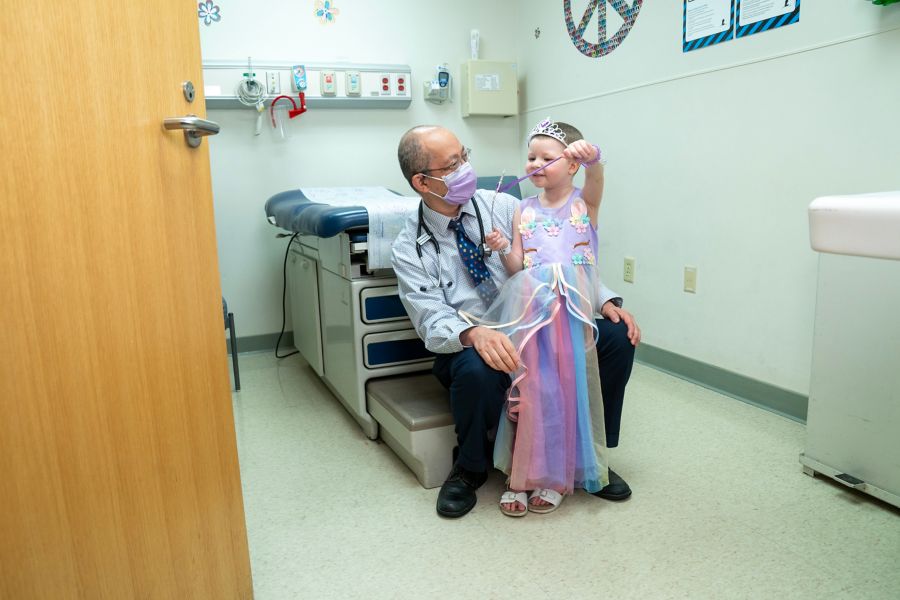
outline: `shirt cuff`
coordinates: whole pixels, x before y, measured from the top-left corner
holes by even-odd
[[[470,348],[474,346],[462,344],[463,343],[460,337],[462,333],[466,331],[475,327],[475,325],[464,324],[466,325],[460,329],[456,334],[456,339],[458,346],[462,349]]]

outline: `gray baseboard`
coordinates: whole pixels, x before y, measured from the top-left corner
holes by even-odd
[[[808,401],[808,397],[800,394],[665,350],[645,344],[640,344],[636,353],[636,360],[641,363],[728,396],[771,411],[801,423],[806,423]]]
[[[250,352],[254,352],[266,350],[274,350],[278,339],[279,333],[272,333],[260,335],[241,337],[237,337],[237,344],[238,354]],[[293,332],[287,331],[283,336],[279,348],[279,352],[283,354],[295,351],[293,344]],[[230,340],[226,338],[227,353],[231,354],[231,347]]]
[[[636,360],[641,363],[725,395],[765,409],[802,423],[806,422],[808,397],[803,395],[656,347],[643,343],[637,349]],[[278,333],[239,337],[237,343],[239,353],[274,350],[278,337]],[[293,342],[293,332],[285,332],[279,348],[282,354],[294,351]],[[226,340],[229,355],[231,352],[230,341]]]

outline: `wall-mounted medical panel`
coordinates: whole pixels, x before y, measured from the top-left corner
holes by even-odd
[[[251,64],[255,80],[266,87],[265,105],[279,95],[288,95],[296,99],[299,91],[304,91],[308,108],[405,109],[411,104],[411,69],[408,65],[388,64],[336,63],[304,63],[299,60],[295,62],[277,61],[255,61]],[[248,71],[247,61],[208,61],[203,63],[204,87],[207,108],[245,108],[237,96],[236,89]]]

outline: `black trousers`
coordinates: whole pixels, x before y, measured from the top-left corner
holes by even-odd
[[[458,353],[437,355],[432,372],[450,392],[451,411],[455,422],[459,451],[457,464],[470,471],[484,472],[492,468],[492,444],[488,439],[488,432],[497,427],[511,379],[509,375],[490,368],[472,347]],[[622,322],[615,324],[608,320],[598,319],[599,339],[597,346],[600,380],[603,399],[607,447],[618,446],[624,392],[632,370],[635,349],[627,338],[627,326]]]

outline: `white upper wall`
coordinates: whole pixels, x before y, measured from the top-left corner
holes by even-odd
[[[323,25],[314,15],[314,1],[278,0],[262,3],[248,1],[221,2],[222,20],[209,26],[200,23],[203,60],[245,60],[249,55],[260,61],[391,63],[412,66],[412,105],[406,110],[370,110],[312,109],[289,124],[294,137],[278,142],[267,125],[260,137],[253,137],[255,114],[251,109],[209,110],[209,118],[222,124],[222,132],[210,140],[211,167],[223,292],[236,316],[238,334],[243,337],[278,332],[281,326],[281,268],[286,241],[273,238],[280,231],[265,222],[264,203],[274,193],[306,186],[345,186],[382,185],[403,193],[412,193],[400,172],[395,152],[401,135],[414,124],[433,123],[451,128],[474,152],[473,165],[484,175],[512,172],[519,163],[515,150],[518,146],[518,118],[461,118],[457,87],[452,102],[439,106],[423,101],[422,82],[433,78],[435,65],[447,62],[454,77],[458,76],[460,63],[468,59],[470,29],[480,29],[482,59],[514,61],[516,56],[514,2],[457,1],[453,3],[388,0],[334,0],[340,12],[333,24]]]
[[[697,51],[682,53],[683,3],[679,0],[656,1],[645,0],[634,27],[618,49],[605,57],[597,59],[586,57],[575,49],[568,37],[561,2],[537,0],[523,0],[517,3],[519,16],[519,59],[527,76],[523,97],[528,108],[538,110],[564,102],[568,103],[627,87],[646,84],[711,69],[719,69],[748,61],[757,61],[786,53],[793,53],[900,27],[900,7],[874,7],[869,0],[853,0],[838,2],[807,0],[801,3],[800,21],[793,25],[725,42]],[[609,4],[607,8],[611,32],[615,32],[621,20]],[[572,0],[573,13],[578,21],[587,5],[586,0]],[[541,74],[563,72],[566,79],[550,84]],[[596,17],[587,28],[586,38],[596,41]],[[890,54],[879,53],[877,61],[886,64]],[[541,27],[542,35],[535,40],[534,30]]]
[[[607,185],[600,216],[600,269],[605,282],[625,296],[626,306],[636,314],[649,344],[793,391],[807,394],[815,307],[817,256],[809,247],[806,207],[818,195],[900,189],[900,124],[895,107],[900,106],[900,6],[881,8],[866,2],[802,2],[800,23],[687,53],[681,52],[682,1],[645,2],[633,30],[618,49],[602,59],[586,58],[570,43],[560,2],[528,0],[519,3],[519,65],[525,76],[521,135],[545,116],[574,123],[607,155]],[[682,292],[682,276],[685,265],[698,267],[697,294]],[[636,283],[622,283],[623,257],[636,258]],[[587,3],[572,1],[578,20]],[[847,352],[865,351],[865,339]],[[858,318],[848,306],[847,318]]]
[[[559,0],[424,2],[334,0],[341,11],[334,25],[321,25],[313,15],[313,0],[224,3],[222,22],[200,28],[204,59],[331,61],[411,64],[414,100],[408,110],[313,110],[291,123],[293,138],[278,143],[267,130],[257,139],[252,134],[255,117],[249,109],[209,111],[224,129],[210,144],[223,290],[237,318],[239,336],[276,333],[281,325],[281,265],[285,244],[263,217],[264,200],[278,192],[302,186],[384,185],[405,193],[409,190],[396,165],[396,142],[407,127],[428,122],[448,126],[475,149],[474,165],[481,174],[521,173],[524,161],[523,137],[533,123],[548,115],[575,123],[608,157],[607,186],[600,221],[602,275],[638,317],[648,344],[801,393],[807,393],[815,307],[816,255],[809,249],[806,207],[818,195],[899,189],[900,89],[900,5],[881,9],[864,0],[802,3],[800,23],[685,54],[681,50],[682,2],[645,2],[635,26],[620,48],[600,60],[583,56],[570,44]],[[481,30],[483,59],[517,61],[523,83],[521,117],[460,119],[459,100],[439,107],[423,101],[420,87],[438,63],[448,62],[455,77],[468,54],[469,30]],[[684,265],[698,267],[698,294],[681,292]],[[636,257],[636,283],[622,283],[622,257]],[[572,0],[579,19],[587,0]]]

